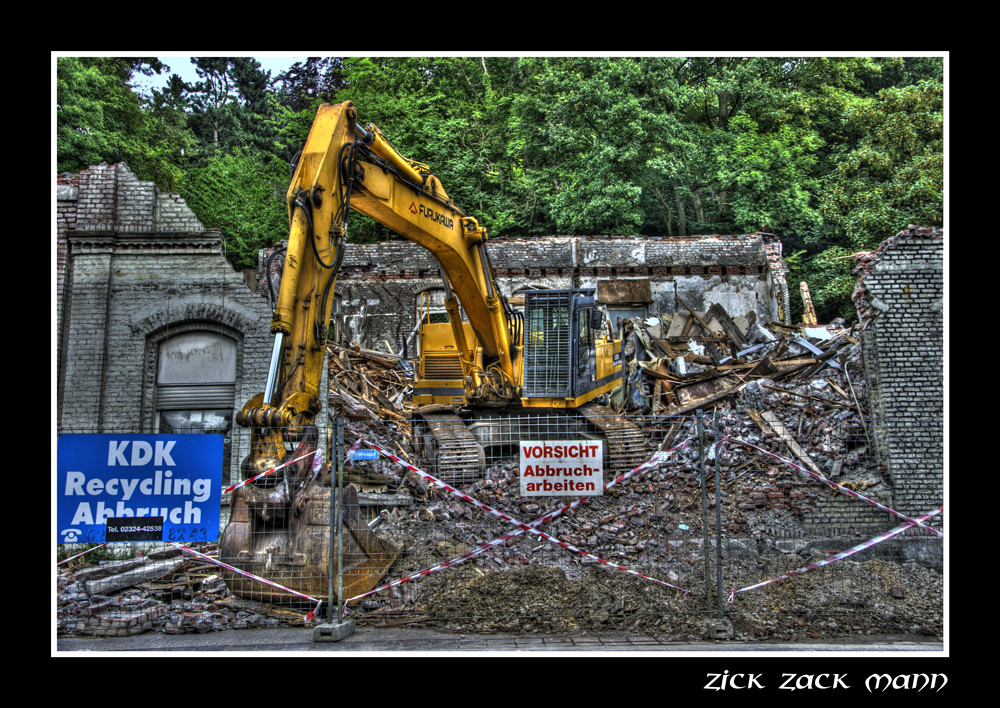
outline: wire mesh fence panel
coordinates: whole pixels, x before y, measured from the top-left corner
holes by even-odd
[[[682,502],[669,492],[674,477],[691,466],[699,452],[679,445],[688,420],[637,418],[627,421],[605,409],[561,414],[489,415],[461,422],[480,448],[482,465],[456,472],[433,455],[453,442],[452,436],[436,437],[432,446],[424,439],[435,431],[416,421],[413,436],[375,443],[396,457],[354,464],[354,479],[367,475],[398,476],[400,488],[412,492],[412,505],[393,509],[374,530],[402,551],[381,588],[349,603],[349,615],[358,621],[379,624],[418,624],[472,632],[679,631],[677,617],[696,619],[706,612],[706,605],[692,598],[694,591],[704,596],[702,568],[675,562],[675,543],[684,543],[692,527],[678,528],[669,521]],[[403,441],[417,440],[409,457]]]
[[[879,634],[927,634],[940,636],[943,630],[943,572],[940,542],[924,534],[894,538],[846,556],[844,552],[878,537],[881,532],[873,528],[824,529],[805,532],[773,528],[759,538],[757,552],[741,555],[724,546],[723,573],[734,597],[725,610],[739,631],[750,637],[787,638],[796,636],[835,635],[846,633]]]
[[[704,639],[707,620],[728,622],[736,639],[776,639],[861,632],[940,634],[943,614],[942,539],[931,531],[912,527],[876,543],[868,543],[913,517],[892,514],[894,487],[874,444],[880,424],[850,416],[817,419],[804,409],[766,416],[753,409],[728,408],[683,417],[621,416],[596,405],[583,410],[547,413],[343,422],[308,434],[285,430],[286,447],[255,452],[256,468],[243,463],[256,441],[242,428],[227,435],[219,536],[194,544],[61,545],[60,559],[90,549],[88,554],[61,565],[58,613],[63,631],[97,634],[204,631],[347,618],[372,626],[419,626],[467,632],[632,633],[673,640]]]
[[[914,632],[940,634],[943,620],[943,546],[936,518],[925,518],[912,512],[913,502],[901,495],[874,442],[884,421],[870,421],[851,416],[819,416],[807,409],[783,410],[779,417],[751,410],[723,415],[724,451],[718,457],[718,476],[723,514],[716,526],[721,536],[717,556],[721,566],[720,597],[730,596],[721,611],[734,623],[736,631],[749,638],[783,638],[860,633],[900,634]],[[926,495],[942,503],[941,473],[929,474]],[[913,526],[914,517],[933,527],[928,531]]]

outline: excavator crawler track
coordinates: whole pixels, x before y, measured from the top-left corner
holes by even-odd
[[[630,471],[649,459],[649,451],[647,447],[647,435],[642,429],[604,405],[592,403],[581,407],[579,411],[589,423],[601,431],[607,444],[608,461],[606,464],[615,477]]]
[[[414,419],[414,436],[417,440],[423,457],[432,463],[433,474],[442,481],[451,484],[466,484],[482,479],[485,475],[485,455],[484,450],[459,416],[451,413],[424,413]]]

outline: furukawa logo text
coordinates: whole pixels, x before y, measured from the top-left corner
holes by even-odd
[[[423,205],[417,206],[415,202],[410,205],[409,210],[412,214],[421,216],[431,220],[449,229],[453,228],[453,218]]]

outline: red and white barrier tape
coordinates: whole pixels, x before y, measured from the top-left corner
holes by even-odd
[[[944,536],[943,532],[900,513],[852,490],[836,483],[816,473],[751,443],[735,438],[734,441],[757,450],[798,470],[828,485],[832,488],[843,493],[872,505],[902,520],[906,521],[938,536]]]
[[[346,602],[350,602],[466,561],[524,532],[530,532],[567,549],[628,573],[681,591],[686,596],[690,591],[650,577],[600,558],[558,539],[552,537],[536,528],[559,515],[584,503],[590,497],[582,497],[561,508],[552,511],[536,519],[529,524],[525,524],[494,508],[479,501],[456,489],[394,455],[375,443],[363,441],[370,447],[437,486],[482,509],[497,517],[516,525],[519,529],[482,544],[466,555],[457,557],[381,586],[361,595],[351,598]],[[674,452],[687,446],[690,440],[685,440],[682,444],[668,450],[656,453],[651,459],[604,485],[605,490],[642,471],[661,463]]]
[[[311,601],[316,603],[316,607],[303,618],[304,623],[308,624],[316,615],[323,600],[312,597],[273,582],[222,562],[218,560],[181,544],[172,541],[169,545],[191,554],[201,559],[227,569],[244,576]]]
[[[739,590],[733,589],[730,594],[729,603],[733,603],[736,594],[765,586],[771,583],[833,563],[886,540],[898,534],[943,511],[943,506],[921,517],[917,520],[909,521],[891,530],[877,536],[863,543],[830,557],[796,570],[791,571],[785,574]]]
[[[364,440],[360,437],[357,439],[346,452],[346,457],[348,462],[348,466],[353,468],[353,454],[360,446],[363,441]]]
[[[100,548],[104,547],[108,543],[103,543],[99,545],[86,550],[78,554],[65,559],[57,563],[57,566],[63,564],[80,557]]]
[[[253,482],[275,471],[299,461],[318,454],[322,451],[318,449],[314,451],[301,456],[292,460],[288,461],[246,480],[239,482],[224,490],[224,494],[229,493],[235,490]]]

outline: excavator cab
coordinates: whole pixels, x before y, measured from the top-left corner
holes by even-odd
[[[602,333],[603,315],[596,305],[593,289],[528,291],[525,296],[524,384],[523,395],[527,404],[545,402],[551,405],[574,407],[612,388],[620,382],[612,362],[614,345]]]

